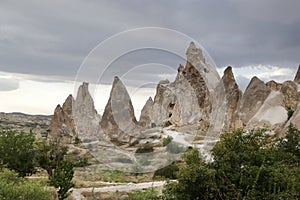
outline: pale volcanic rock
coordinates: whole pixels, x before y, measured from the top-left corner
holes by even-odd
[[[115,77],[110,94],[110,97],[104,111],[100,124],[102,129],[105,133],[110,138],[112,142],[119,143],[127,143],[131,141],[131,139],[135,137],[135,130],[137,127],[137,121],[134,114],[134,109],[129,95],[126,88],[118,77]]]
[[[285,81],[282,85],[281,89],[280,90],[284,97],[283,103],[286,109],[290,109],[295,110],[298,102],[298,97],[297,84],[295,82],[291,81]]]
[[[271,92],[266,99],[263,104],[255,114],[249,121],[247,124],[247,128],[250,129],[259,127],[264,128],[270,128],[274,130],[280,127],[281,127],[281,125],[285,123],[287,119],[287,111],[283,105],[284,100],[284,96],[281,92],[277,91],[271,91]]]
[[[287,130],[289,125],[292,124],[299,130],[300,130],[300,103],[298,103],[296,108],[293,114],[289,120],[286,124],[282,132],[285,133],[286,129]]]
[[[139,122],[138,122],[140,126],[149,128],[150,127],[151,127],[152,120],[151,119],[151,113],[153,109],[153,105],[154,103],[151,97],[150,96],[146,103],[142,109],[140,117]]]
[[[232,66],[231,68],[230,66],[225,69],[222,79],[224,86],[226,97],[226,114],[224,131],[226,131],[230,130],[233,118],[234,115],[238,107],[238,105],[242,97],[242,92],[239,88],[237,84],[232,71]]]
[[[263,104],[266,99],[272,90],[267,86],[260,79],[255,76],[251,80],[244,93],[240,102],[239,109],[238,107],[237,113],[237,117],[235,120],[235,128],[239,127],[238,126],[242,127],[246,125],[251,118],[253,117]]]
[[[270,81],[269,81],[265,84],[273,90],[278,91],[281,89],[282,84],[280,83],[275,82],[277,81],[272,80]]]
[[[67,143],[69,143],[72,141],[72,137],[76,134],[74,129],[74,125],[72,119],[68,115],[62,108],[60,105],[57,105],[56,110],[55,108],[54,114],[51,120],[50,125],[48,129],[50,139],[51,138],[58,138],[63,141]]]
[[[296,74],[294,80],[295,83],[300,84],[300,63]]]
[[[79,87],[77,94],[76,100],[75,100],[73,105],[72,114],[75,126],[75,130],[81,140],[97,140],[95,139],[101,136],[101,130],[99,124],[101,118],[99,114],[97,112],[94,106],[94,102],[88,88],[89,84],[85,82]]]

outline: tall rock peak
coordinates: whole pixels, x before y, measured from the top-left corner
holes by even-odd
[[[70,117],[72,114],[73,105],[75,101],[72,95],[70,94],[65,101],[62,107],[62,108]]]
[[[197,48],[194,42],[191,42],[186,52],[187,60],[188,63],[189,61],[192,65],[196,65],[197,62],[202,61],[204,63],[206,63],[206,61],[202,51],[200,48]]]
[[[118,77],[115,77],[108,102],[106,105],[100,124],[103,131],[110,137],[113,142],[120,143],[125,143],[130,141],[133,136],[137,123],[134,113],[134,109],[129,95],[126,88],[122,82]]]
[[[238,107],[238,105],[242,97],[242,93],[237,84],[234,77],[231,66],[228,66],[225,70],[222,79],[224,87],[226,99],[226,107],[225,124],[224,131],[228,131],[233,125],[233,119]]]
[[[296,75],[294,79],[294,83],[295,82],[299,84],[300,84],[300,63],[296,74]]]

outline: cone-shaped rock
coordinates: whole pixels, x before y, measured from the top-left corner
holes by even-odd
[[[90,94],[89,89],[88,90],[89,84],[85,82],[79,87],[76,99],[73,106],[73,116],[75,127],[75,129],[77,133],[82,140],[87,140],[96,139],[99,135],[100,129],[99,122],[101,117],[98,115],[96,110],[94,106],[94,102]]]
[[[60,105],[57,105],[56,110],[55,108],[54,114],[51,120],[50,125],[48,129],[49,137],[55,138],[59,138],[60,140],[64,142],[69,143],[72,141],[72,137],[76,134],[74,128],[73,120],[70,117],[63,109]]]
[[[294,79],[294,83],[295,82],[299,84],[300,84],[300,63],[296,74],[296,75]]]
[[[70,117],[72,117],[72,113],[73,107],[75,101],[72,95],[70,94],[65,101],[62,107],[62,108],[66,114]]]
[[[242,93],[238,86],[236,82],[232,71],[232,66],[231,68],[230,66],[225,69],[222,79],[224,86],[226,97],[227,106],[226,107],[226,114],[225,125],[224,130],[228,131],[230,129],[233,118],[234,115],[238,107],[239,101],[240,101],[242,97]]]
[[[265,83],[255,76],[255,77],[252,78],[243,95],[239,105],[238,114],[239,121],[238,125],[235,122],[235,126],[245,126],[249,120],[253,117],[262,105],[268,96],[270,94],[271,90],[269,87],[264,84]]]
[[[129,95],[125,87],[119,78],[115,76],[114,80],[107,105],[106,106],[100,124],[103,131],[110,137],[113,142],[120,143],[124,143],[129,142],[134,135],[134,131],[136,127],[137,123],[134,113],[134,109]]]
[[[146,103],[142,109],[139,121],[139,125],[143,127],[149,127],[147,128],[151,127],[152,120],[151,119],[151,114],[153,107],[154,102],[153,101],[151,97],[149,97],[149,98],[146,102]]]

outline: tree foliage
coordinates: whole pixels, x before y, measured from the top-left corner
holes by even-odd
[[[56,140],[51,140],[47,142],[42,142],[37,144],[37,161],[40,167],[46,170],[48,174],[50,186],[51,185],[58,189],[58,196],[60,200],[65,199],[69,194],[68,190],[75,186],[72,180],[74,173],[74,165],[71,161],[67,160],[66,156],[68,151],[68,147],[62,144]]]
[[[74,174],[73,164],[71,162],[67,161],[63,161],[53,172],[51,176],[49,176],[50,185],[51,185],[58,189],[58,196],[59,200],[62,200],[68,197],[69,193],[68,191],[73,187],[74,187],[74,183],[72,181]]]
[[[35,139],[33,133],[29,133],[19,132],[12,130],[0,130],[0,166],[8,168],[15,171],[22,177],[33,174],[35,171],[35,161],[34,163],[35,155],[34,143]]]
[[[212,155],[214,159],[211,163],[207,163],[202,159],[197,150],[188,151],[183,157],[185,164],[180,167],[178,175],[178,182],[168,184],[164,192],[166,199],[296,199],[300,197],[300,183],[299,148],[300,136],[299,131],[292,126],[290,126],[284,139],[274,139],[267,135],[267,131],[262,129],[261,130],[251,131],[236,130],[231,133],[225,133],[220,136],[220,141],[218,141],[212,150]]]
[[[3,169],[0,173],[0,199],[9,200],[30,200],[47,200],[51,199],[51,195],[50,192],[45,189],[45,187],[38,182],[37,181],[33,182],[24,178],[22,178],[18,177],[18,173],[15,172],[7,169]]]

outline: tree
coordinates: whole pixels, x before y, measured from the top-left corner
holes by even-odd
[[[183,157],[185,164],[179,167],[179,172],[177,173],[178,181],[177,183],[172,183],[168,184],[164,191],[165,199],[185,199],[189,200],[196,199],[215,199],[217,191],[217,188],[215,180],[215,170],[209,167],[209,165],[204,162],[203,158],[199,155],[199,151],[196,149],[191,149],[184,154]]]
[[[297,156],[299,152],[299,131],[291,126],[286,134],[286,138],[278,140],[270,137],[264,129],[253,131],[245,131],[241,129],[235,130],[230,133],[225,133],[220,136],[220,141],[216,143],[212,150],[213,161],[207,164],[199,155],[198,150],[191,150],[184,154],[183,158],[184,162],[179,169],[178,178],[178,182],[169,183],[164,191],[165,199],[298,199],[300,195],[300,163]]]
[[[68,147],[62,144],[56,140],[51,140],[47,142],[38,143],[37,146],[38,151],[37,152],[37,161],[40,167],[46,170],[48,174],[49,183],[53,186],[58,189],[58,196],[60,200],[65,199],[69,195],[68,190],[75,186],[72,180],[74,173],[74,166],[72,162],[66,159],[67,151],[68,151]]]
[[[65,159],[66,155],[67,155],[68,147],[62,144],[57,140],[51,140],[47,141],[42,141],[38,143],[37,144],[37,154],[36,159],[39,166],[47,171],[48,175],[51,176],[54,170],[58,168]]]
[[[73,184],[72,179],[74,175],[73,163],[68,161],[63,161],[60,166],[59,166],[55,169],[54,170],[51,176],[49,176],[50,185],[51,185],[58,189],[58,196],[59,200],[62,200],[68,197],[69,193],[68,192],[73,186],[74,188],[74,182]]]
[[[18,132],[14,130],[1,130],[0,133],[0,166],[8,168],[14,170],[22,177],[33,174],[35,171],[35,164],[34,160],[36,151],[35,153],[34,143],[35,139],[34,134],[30,132],[31,133]]]

